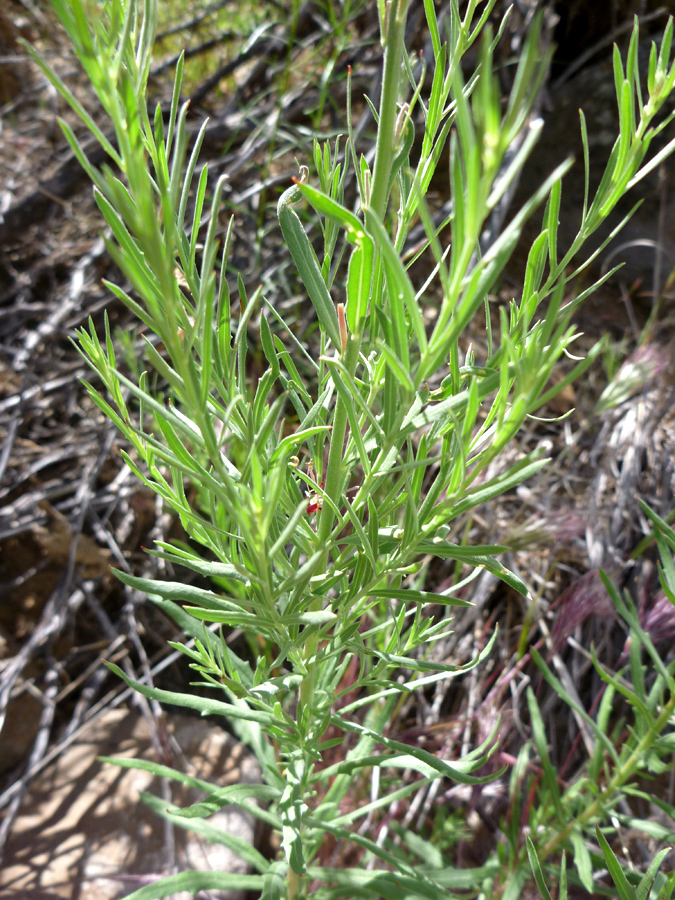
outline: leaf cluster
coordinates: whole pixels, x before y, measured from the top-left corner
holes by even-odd
[[[653,47],[646,93],[637,74],[637,24],[624,70],[617,51],[614,70],[622,127],[596,195],[584,201],[578,237],[562,252],[557,239],[563,163],[496,235],[485,241],[488,224],[533,151],[541,125],[530,112],[550,59],[540,51],[541,18],[537,18],[524,46],[510,95],[503,105],[492,68],[496,37],[486,24],[496,2],[452,2],[448,34],[443,41],[432,0],[424,4],[434,55],[430,93],[424,96],[425,67],[413,68],[404,47],[408,0],[380,4],[383,74],[374,156],[359,155],[350,121],[346,141],[307,146],[308,166],[277,203],[279,225],[319,324],[321,347],[315,360],[260,288],[249,297],[240,277],[233,286],[227,259],[234,221],[220,231],[223,177],[214,182],[198,160],[204,129],[189,149],[178,62],[169,115],[147,109],[146,88],[157,15],[155,0],[52,1],[115,131],[113,144],[43,61],[38,62],[109,154],[111,166],[96,170],[67,125],[65,136],[91,178],[98,205],[113,237],[107,245],[129,285],[108,287],[146,325],[145,363],[162,379],[163,391],[153,390],[146,371],[136,381],[121,372],[107,324],[103,340],[92,325],[78,334],[80,350],[103,386],[86,384],[91,398],[130,441],[126,464],[181,517],[190,545],[159,544],[154,554],[207,580],[209,586],[117,576],[145,593],[194,638],[194,649],[183,648],[198,678],[224,700],[132,685],[147,697],[228,718],[261,762],[265,785],[209,792],[202,805],[164,813],[173,821],[190,824],[225,803],[240,804],[280,832],[283,853],[273,864],[220,834],[256,871],[236,883],[265,897],[301,897],[314,879],[322,881],[319,897],[431,897],[467,886],[466,876],[448,867],[421,872],[400,840],[381,843],[361,835],[355,825],[437,778],[479,785],[488,777],[477,774],[494,749],[494,735],[460,760],[447,761],[389,736],[397,710],[408,695],[481,664],[491,645],[464,666],[433,660],[433,646],[449,629],[448,607],[466,607],[466,585],[483,569],[525,595],[528,586],[497,559],[505,547],[469,545],[457,538],[467,513],[512,489],[547,463],[540,448],[514,462],[499,462],[528,419],[589,367],[602,349],[599,345],[551,388],[552,369],[576,338],[570,315],[602,280],[569,302],[569,281],[594,258],[569,266],[624,193],[674,147],[644,162],[657,128],[651,124],[675,83],[670,21],[659,52]],[[614,692],[626,693],[621,680],[602,671],[608,685],[589,773],[606,776],[617,793],[642,763],[647,740],[657,747],[672,673],[661,663],[655,688],[635,683],[628,699],[640,713],[634,733],[619,755],[602,734]],[[544,204],[543,223],[528,257],[522,294],[500,313],[498,335],[492,332],[489,299],[528,219]],[[601,794],[586,806],[577,790],[574,824],[541,852],[545,858],[570,839],[581,884],[590,884],[581,835],[610,810]],[[364,867],[348,873],[314,865],[325,835],[353,841],[363,851]],[[340,805],[355,781],[402,769],[414,774],[388,795],[373,790],[370,801],[345,814]],[[436,224],[424,198],[448,141],[452,206],[448,221]],[[434,266],[432,278],[416,287],[405,252],[407,236],[419,219]],[[559,813],[563,801],[547,761],[536,701],[529,695],[535,747],[543,762],[546,811]],[[433,556],[455,564],[454,586],[442,595],[424,590],[425,567]],[[133,897],[161,896],[153,891],[219,886],[219,876],[176,876]],[[487,354],[480,360],[463,342],[470,323],[485,313]],[[323,246],[317,253],[294,207],[305,202],[321,224]],[[250,332],[257,333],[266,363],[260,378],[250,378]],[[236,654],[220,628],[245,632],[254,658]],[[477,69],[465,84],[460,62],[475,42],[480,44]],[[413,115],[425,122],[420,157],[412,164]],[[356,207],[345,204],[345,179],[350,167],[359,186]],[[345,760],[327,767],[325,754],[350,735]],[[649,650],[632,611],[621,606],[639,645]],[[588,142],[582,116],[586,172]],[[489,866],[475,878],[495,876]]]

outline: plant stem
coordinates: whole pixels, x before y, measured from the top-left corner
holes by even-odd
[[[398,91],[404,42],[407,7],[409,0],[391,0],[388,7],[387,28],[385,40],[384,67],[375,161],[371,195],[367,202],[381,220],[386,212],[391,169],[395,154],[394,142],[397,108]],[[348,423],[347,406],[342,396],[338,395],[333,419],[329,453],[325,477],[325,492],[335,506],[340,507],[340,498],[343,488],[343,452]],[[300,689],[299,706],[309,714],[313,700],[316,678],[316,654],[318,647],[317,638],[313,636],[306,643],[304,654],[308,670]],[[323,504],[317,528],[317,547],[327,547],[335,519],[335,513],[329,504]],[[350,337],[344,357],[345,368],[352,377],[355,373],[359,357],[362,335],[356,334]],[[324,570],[328,564],[328,552],[326,548]]]
[[[296,900],[294,899],[300,895],[300,878],[293,870],[289,868],[288,875],[288,890],[287,894],[288,900]]]
[[[409,0],[390,0],[386,25],[383,77],[371,198],[364,198],[381,220],[386,212],[391,171],[395,153],[395,133],[398,93],[404,44],[407,9]],[[325,493],[338,508],[344,485],[343,454],[348,422],[347,406],[340,394],[336,401],[325,480]],[[306,643],[304,654],[308,669],[299,691],[299,710],[309,717],[312,706],[316,682],[318,638],[312,635]],[[335,513],[329,504],[323,504],[317,528],[317,547],[327,547],[335,519]],[[344,356],[345,368],[352,377],[358,365],[362,336],[359,332],[350,336]],[[289,878],[289,897],[295,897],[293,880]],[[328,564],[328,550],[326,548],[324,570]]]
[[[612,798],[621,787],[633,774],[645,757],[648,751],[654,742],[659,736],[675,711],[675,693],[673,693],[668,703],[664,708],[659,716],[650,726],[647,732],[639,742],[625,762],[609,781],[605,790],[581,813],[546,843],[538,853],[540,860],[544,860],[559,849],[567,840],[576,826],[584,825],[602,812],[603,804],[603,798]]]
[[[325,479],[325,493],[339,507],[341,494],[343,487],[343,450],[348,421],[347,408],[342,396],[337,397],[333,420],[330,447]],[[307,672],[300,687],[299,702],[299,709],[311,710],[316,678],[318,638],[313,634],[307,641],[303,654],[306,662]],[[330,505],[324,504],[320,514],[317,530],[317,548],[325,547],[323,566],[316,567],[318,571],[326,570],[328,563],[328,546],[335,515]],[[345,356],[345,365],[351,376],[354,374],[359,356],[361,341],[359,337],[352,335],[348,344]],[[317,599],[316,608],[320,608],[321,600]]]
[[[387,209],[389,186],[392,164],[396,153],[395,140],[398,94],[403,54],[405,49],[404,43],[407,12],[409,0],[392,0],[387,4],[386,29],[384,49],[383,78],[380,102],[378,130],[371,193],[370,198],[363,198],[382,221]]]
[[[391,171],[395,155],[394,145],[398,95],[402,59],[405,48],[404,43],[408,0],[389,0],[387,7],[383,73],[374,169],[370,198],[362,198],[381,220],[386,212]],[[342,486],[342,455],[348,420],[347,408],[339,395],[335,409],[325,482],[325,491],[328,497],[337,504]],[[327,504],[323,506],[317,530],[317,545],[321,547],[327,543],[335,518],[334,513]],[[350,375],[354,375],[358,361],[361,343],[361,335],[351,335],[344,358],[345,366]]]

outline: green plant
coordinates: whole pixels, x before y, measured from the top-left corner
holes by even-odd
[[[675,741],[675,661],[666,663],[658,652],[628,593],[623,598],[603,572],[602,579],[620,618],[628,627],[624,668],[614,673],[599,661],[592,646],[589,657],[605,685],[593,716],[568,691],[534,647],[531,652],[545,680],[579,721],[588,755],[573,775],[563,778],[552,767],[541,714],[534,692],[528,688],[528,706],[533,727],[531,743],[524,746],[512,776],[511,828],[507,829],[505,845],[505,881],[522,882],[527,869],[522,842],[524,830],[528,830],[527,854],[549,869],[548,861],[566,847],[573,851],[575,870],[570,876],[571,882],[592,894],[601,887],[596,875],[606,866],[622,900],[649,896],[670,898],[675,890],[675,873],[656,874],[670,848],[661,850],[645,875],[619,860],[612,850],[607,837],[620,837],[622,832],[643,835],[659,843],[673,844],[675,828],[664,823],[675,820],[675,808],[651,782],[671,771]],[[653,524],[660,557],[660,580],[665,605],[675,604],[675,531],[642,502],[643,510]],[[636,811],[639,807],[661,811],[664,821],[659,822]],[[534,754],[540,762],[533,771],[528,764]],[[527,806],[519,798],[528,797]]]
[[[663,639],[662,629],[672,629],[675,600],[675,531],[642,502],[642,508],[655,529],[644,542],[656,541],[661,562],[659,574],[661,590],[649,608],[636,609],[627,591],[623,598],[604,572],[601,580],[628,635],[617,671],[600,661],[593,645],[587,655],[603,686],[589,710],[585,709],[562,664],[558,660],[559,678],[534,646],[529,651],[543,677],[543,684],[526,687],[530,739],[523,743],[511,767],[507,810],[501,820],[501,839],[482,870],[465,870],[465,876],[479,896],[486,867],[491,874],[490,895],[513,900],[522,896],[533,873],[543,899],[552,900],[545,882],[556,882],[560,899],[565,898],[568,884],[591,895],[617,896],[622,900],[670,900],[675,890],[675,875],[669,855],[675,836],[675,806],[664,784],[670,782],[675,741],[675,660],[664,661],[654,643]],[[579,736],[564,766],[556,766],[537,693],[550,699],[540,688],[548,685],[563,703],[561,722],[576,720]],[[631,852],[631,844],[647,843],[654,859],[644,872],[644,853]],[[572,855],[574,867],[567,871],[566,852]],[[576,602],[589,604],[587,593]],[[670,872],[658,871],[668,861]],[[560,717],[549,713],[549,721]],[[606,882],[610,875],[614,889]]]
[[[662,900],[669,900],[675,888],[675,877],[671,874],[669,878],[659,880],[658,870],[669,850],[665,849],[658,854],[642,877],[635,879],[636,885],[629,883],[618,859],[607,842],[599,828],[596,828],[596,834],[598,843],[602,850],[602,856],[616,888],[620,900],[642,900],[649,896],[655,896]],[[532,840],[527,836],[527,851],[532,871],[539,891],[543,900],[552,900],[551,894],[547,886]],[[567,881],[566,858],[563,852],[559,875],[558,886],[560,900],[567,900]],[[657,891],[650,895],[655,886]]]
[[[195,650],[184,649],[199,677],[217,696],[169,692],[130,682],[138,691],[161,701],[224,717],[259,758],[264,784],[220,789],[158,765],[124,761],[204,789],[204,802],[163,813],[184,827],[226,804],[239,804],[280,833],[283,852],[271,862],[233,836],[222,836],[255,870],[249,877],[193,872],[167,878],[132,894],[137,899],[225,886],[260,890],[264,899],[315,897],[437,897],[451,891],[480,891],[500,871],[498,858],[480,870],[414,865],[421,846],[410,835],[381,843],[356,831],[355,824],[439,777],[477,786],[495,776],[477,774],[495,748],[495,734],[462,758],[450,761],[392,738],[389,728],[406,696],[480,665],[491,645],[464,666],[434,660],[433,645],[450,630],[447,608],[468,605],[461,595],[468,581],[484,568],[524,595],[527,586],[496,559],[504,547],[467,545],[462,537],[470,511],[510,490],[547,463],[541,450],[496,465],[527,419],[594,363],[600,345],[552,387],[551,370],[576,338],[570,316],[597,284],[567,303],[566,287],[589,260],[569,266],[624,193],[657,163],[644,161],[656,129],[651,124],[675,83],[675,66],[669,66],[672,21],[652,58],[644,102],[636,66],[638,31],[635,27],[625,70],[614,55],[622,127],[597,194],[584,202],[578,238],[562,253],[556,241],[562,178],[568,163],[558,167],[485,249],[479,244],[486,222],[528,160],[542,123],[527,121],[550,58],[540,52],[540,19],[528,35],[507,104],[502,108],[492,63],[496,39],[487,23],[495,3],[469,0],[463,15],[452,0],[448,43],[441,38],[432,0],[424,3],[434,53],[432,85],[428,99],[404,47],[407,0],[378,2],[384,59],[374,164],[359,156],[350,135],[345,156],[338,141],[306,148],[308,167],[277,204],[280,227],[318,321],[321,347],[316,361],[259,289],[251,297],[238,280],[239,316],[233,315],[227,264],[232,222],[217,247],[223,180],[211,185],[206,165],[194,180],[203,131],[188,152],[185,106],[180,105],[182,62],[178,64],[169,115],[147,111],[146,88],[157,15],[155,0],[52,0],[115,132],[113,142],[39,57],[34,57],[107,151],[112,167],[95,170],[69,126],[63,132],[94,183],[96,200],[114,236],[108,248],[132,288],[108,287],[160,340],[145,342],[145,362],[165,383],[163,394],[151,390],[146,372],[136,382],[119,371],[109,330],[101,342],[93,326],[79,333],[80,348],[110,397],[88,383],[91,399],[115,422],[133,449],[124,457],[140,479],[176,511],[192,543],[182,546],[162,544],[149,552],[211,580],[213,587],[145,580],[118,572],[120,580],[143,591],[195,639]],[[487,299],[519,239],[524,224],[544,202],[543,226],[529,253],[521,298],[500,311],[498,335],[493,334]],[[449,141],[452,212],[440,228],[434,225],[424,197]],[[407,235],[417,218],[424,223],[434,278],[415,288],[403,257]],[[316,864],[326,836],[351,842],[362,851],[362,864],[349,870]],[[405,768],[416,775],[348,811],[341,806],[348,792]],[[457,573],[452,590],[441,594],[424,590],[427,561],[433,557],[454,561]],[[486,312],[486,358],[459,348],[472,320]],[[292,205],[305,201],[321,223],[323,244],[318,257]],[[251,637],[252,659],[239,656],[207,624],[238,628]],[[256,383],[247,370],[249,330],[258,332],[267,367]],[[345,206],[344,185],[350,158],[358,182],[359,206],[355,212]],[[460,62],[480,39],[479,67],[465,84]],[[336,305],[328,292],[345,257],[344,302]],[[418,162],[410,164],[418,112],[425,124]],[[348,737],[353,739],[343,760],[326,766],[326,754]],[[523,147],[507,164],[507,150],[525,129]],[[452,232],[449,248],[440,243],[445,226]],[[186,482],[195,487],[196,502],[188,501]]]

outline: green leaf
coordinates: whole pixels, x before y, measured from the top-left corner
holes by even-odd
[[[226,831],[206,821],[202,817],[198,818],[193,816],[189,818],[182,816],[180,808],[174,805],[167,805],[166,800],[141,791],[141,800],[156,813],[173,824],[190,831],[206,841],[224,846],[233,852],[248,865],[264,875],[269,867],[269,861],[247,841],[235,834]]]
[[[496,559],[491,556],[481,555],[486,551],[499,552],[508,549],[504,548],[477,547],[473,548],[460,547],[444,542],[437,540],[421,542],[416,546],[416,550],[420,553],[433,555],[443,559],[447,558],[465,562],[470,565],[483,568],[495,575],[523,596],[529,596],[529,592],[525,583]]]
[[[200,697],[196,695],[173,692],[150,687],[129,677],[117,666],[110,662],[106,662],[107,667],[126,682],[128,686],[145,696],[163,703],[196,710],[202,715],[220,715],[227,718],[240,719],[256,722],[268,728],[278,726],[278,719],[271,714],[249,709],[245,706],[227,703],[213,699]]]
[[[280,369],[278,357],[275,350],[270,329],[269,324],[265,315],[261,313],[260,320],[260,334],[263,351],[267,360],[271,367],[271,371],[274,379],[278,378]]]
[[[272,827],[280,827],[280,820],[273,813],[254,803],[247,803],[248,798],[264,801],[273,801],[280,797],[282,791],[269,785],[257,784],[240,784],[219,788],[211,783],[155,762],[140,759],[100,756],[100,761],[125,769],[133,769],[149,772],[158,777],[167,778],[194,789],[203,791],[210,795],[209,800],[203,802],[207,804],[214,798],[222,796],[226,797],[226,805],[235,805],[253,814]]]
[[[282,900],[285,895],[285,876],[288,870],[288,863],[283,859],[282,861],[273,862],[270,866],[264,877],[264,884],[260,900]]]
[[[539,891],[543,900],[553,900],[544,879],[541,867],[536,851],[535,847],[529,834],[526,837],[526,842],[527,852],[531,868]]]
[[[200,558],[192,551],[183,550],[165,542],[157,541],[157,545],[162,550],[146,549],[145,552],[152,556],[168,561],[176,565],[183,566],[197,572],[206,577],[214,577],[231,579],[245,584],[249,583],[249,578],[241,573],[239,569],[230,563],[206,561]]]
[[[499,872],[499,864],[495,859],[480,867],[461,869],[451,867],[424,873],[429,883],[419,884],[419,879],[412,875],[379,871],[373,871],[357,867],[335,869],[327,867],[312,866],[308,868],[308,877],[329,883],[341,885],[346,892],[339,895],[350,899],[355,896],[371,898],[376,897],[396,898],[396,900],[408,900],[419,897],[428,897],[432,900],[453,900],[453,895],[447,893],[448,890],[465,891],[478,891],[482,885],[493,881]]]
[[[214,890],[231,890],[254,891],[262,889],[264,882],[263,875],[240,875],[232,873],[188,871],[161,879],[130,894],[126,895],[126,900],[159,900],[163,898],[170,897],[181,891],[185,891],[194,895],[201,891]]]
[[[237,601],[225,598],[210,591],[183,583],[140,578],[114,568],[110,570],[125,584],[144,593],[157,595],[165,599],[181,603],[195,603],[200,606],[217,609],[235,609],[239,607]],[[230,574],[228,566],[227,577],[234,577]],[[239,580],[248,581],[241,578]]]
[[[621,900],[635,900],[636,892],[631,886],[627,880],[621,865],[599,827],[596,824],[596,837],[606,862],[610,874],[620,896]]]
[[[597,739],[603,746],[617,767],[621,766],[619,758],[613,743],[605,733],[599,728],[597,724],[577,702],[565,690],[559,680],[551,671],[535,647],[531,647],[530,651],[533,659],[549,684],[568,707],[576,712],[588,725]]]
[[[372,241],[364,233],[364,238],[352,252],[349,263],[346,292],[347,298],[346,313],[348,326],[352,334],[360,334],[367,311],[373,273],[374,254]]]
[[[296,185],[298,192],[319,212],[345,229],[347,238],[352,244],[361,245],[366,237],[363,223],[348,209],[326,194],[305,183],[300,183]]]
[[[567,900],[568,893],[567,888],[566,854],[563,851],[561,859],[559,882],[559,900]]]
[[[671,848],[666,847],[658,853],[651,863],[647,871],[641,879],[636,892],[636,900],[647,900],[658,871],[662,862],[665,858],[671,852]]]
[[[411,589],[399,589],[392,588],[388,589],[384,589],[368,590],[368,597],[387,599],[397,599],[406,602],[425,604],[434,604],[452,606],[470,607],[473,606],[473,602],[442,594],[438,594],[431,592],[419,591]]]
[[[527,700],[532,730],[532,739],[540,758],[544,774],[545,783],[548,788],[548,796],[544,801],[550,800],[553,804],[560,822],[564,821],[565,817],[557,780],[557,774],[551,763],[547,745],[545,729],[538,703],[532,690],[528,685],[527,692]]]
[[[434,882],[433,877],[434,873],[429,873],[420,868],[414,869],[405,859],[386,848],[381,847],[378,843],[356,832],[350,832],[344,829],[336,827],[327,821],[308,817],[308,825],[317,827],[329,833],[339,840],[348,840],[364,849],[375,857],[394,869],[394,883],[398,887],[405,882],[409,890],[413,891],[414,898],[420,896],[434,900],[438,900],[438,887]],[[401,894],[399,889],[395,896],[403,898],[406,894]],[[383,893],[385,897],[391,897],[392,893]],[[356,868],[351,872],[358,872]]]
[[[377,340],[377,349],[384,355],[389,369],[395,377],[404,391],[410,394],[414,394],[415,390],[415,386],[409,371],[408,365],[398,357],[394,351],[382,340]]]
[[[594,889],[593,868],[590,852],[588,848],[581,832],[575,829],[571,834],[571,840],[574,850],[574,862],[582,885],[587,890],[589,894],[593,894]]]
[[[427,349],[427,340],[423,317],[417,301],[414,288],[400,258],[381,222],[372,210],[366,208],[366,226],[382,256],[387,286],[387,294],[394,335],[394,350],[405,366],[409,367],[407,314],[415,336],[420,353]]]
[[[322,275],[318,260],[300,220],[290,205],[301,196],[298,188],[294,186],[282,194],[278,204],[277,213],[284,238],[298,269],[299,274],[317,314],[320,324],[331,340],[336,349],[340,350],[341,342],[337,313]]]
[[[444,760],[421,748],[408,745],[391,739],[384,735],[377,734],[366,727],[353,722],[349,722],[343,718],[335,715],[331,715],[331,721],[341,729],[368,736],[389,749],[405,755],[410,755],[427,769],[437,773],[438,777],[446,777],[463,784],[486,784],[498,777],[501,772],[496,772],[486,776],[473,776],[468,773],[482,767],[488,759],[489,754],[480,757],[467,762],[460,760],[451,765]],[[386,756],[381,763],[386,765]]]

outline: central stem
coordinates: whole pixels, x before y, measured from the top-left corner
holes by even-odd
[[[370,196],[362,198],[362,206],[371,208],[381,222],[386,215],[392,166],[396,155],[395,140],[398,95],[404,48],[406,17],[409,0],[390,0],[383,25],[384,49],[383,76],[374,167]],[[316,546],[323,549],[323,559],[316,572],[328,572],[330,539],[336,517],[334,510],[341,507],[341,498],[345,488],[344,447],[349,418],[347,402],[338,392],[333,418],[324,490],[331,503],[324,502],[317,524]],[[305,724],[304,731],[314,746],[319,742],[321,736],[312,734],[311,723],[318,668],[318,638],[315,633],[308,638],[303,654],[306,670],[299,692],[298,716]],[[342,360],[349,375],[354,377],[358,364],[362,340],[362,332],[350,335]],[[302,892],[302,880],[290,869],[288,877],[288,899],[295,900]],[[321,598],[314,601],[320,609]]]
[[[380,102],[378,127],[371,193],[369,198],[362,198],[382,221],[385,217],[388,201],[388,194],[393,161],[396,155],[395,136],[400,79],[403,56],[405,49],[405,30],[409,0],[390,0],[386,7],[384,45],[383,79]]]

